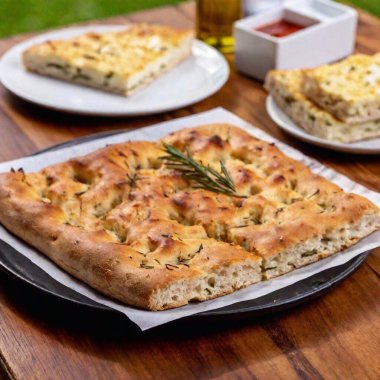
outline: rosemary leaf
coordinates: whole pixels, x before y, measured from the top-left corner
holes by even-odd
[[[168,144],[164,143],[164,150],[167,155],[159,158],[165,161],[165,165],[170,169],[178,171],[186,179],[193,182],[192,187],[196,189],[202,189],[235,197],[246,198],[246,196],[238,194],[234,183],[223,161],[220,160],[220,172],[209,166],[205,166],[201,162],[197,162],[189,153],[185,154],[173,146]]]

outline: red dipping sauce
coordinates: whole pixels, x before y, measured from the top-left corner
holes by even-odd
[[[281,38],[297,32],[301,30],[306,28],[306,26],[301,25],[281,19],[281,20],[276,21],[271,23],[265,24],[254,29],[257,31],[268,34],[272,36]]]

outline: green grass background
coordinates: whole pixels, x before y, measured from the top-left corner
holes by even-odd
[[[342,2],[346,3],[350,5],[353,5],[359,8],[361,8],[377,16],[378,17],[380,17],[380,0],[343,0]]]
[[[0,0],[0,37],[31,31],[36,31],[77,22],[123,14],[139,10],[170,4],[180,3],[180,0]]]
[[[133,11],[155,7],[167,4],[174,4],[180,2],[180,0],[0,0],[0,37],[31,31],[36,31],[77,22],[123,14]],[[342,0],[358,6],[371,12],[380,17],[380,0]]]

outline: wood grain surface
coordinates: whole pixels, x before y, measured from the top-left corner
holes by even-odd
[[[142,333],[125,322],[124,318],[116,314],[107,314],[80,308],[53,298],[13,279],[4,273],[0,273],[0,378],[25,379],[197,379],[205,378],[242,379],[380,379],[380,281],[380,251],[372,253],[363,265],[349,278],[321,298],[283,313],[259,319],[234,322],[205,321],[196,324],[183,321]],[[265,94],[261,84],[237,73],[230,55],[232,74],[227,84],[215,95],[204,101],[177,111],[153,116],[133,118],[106,118],[69,115],[45,109],[28,103],[14,96],[0,86],[0,161],[8,160],[32,153],[49,146],[81,136],[106,130],[134,128],[222,106],[300,150],[318,159],[327,165],[374,190],[380,191],[380,156],[352,156],[315,148],[297,141],[281,132],[267,115],[264,106]],[[137,21],[153,22],[190,28],[194,23],[194,7],[192,3],[184,3],[178,6],[159,8],[99,22],[106,23]],[[360,11],[357,51],[370,53],[380,51],[380,20]],[[31,36],[31,34],[0,40],[0,55],[15,44]]]

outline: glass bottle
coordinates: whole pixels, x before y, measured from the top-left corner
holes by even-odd
[[[225,53],[233,52],[234,48],[233,27],[233,23],[237,20],[241,18],[242,13],[241,0],[197,0],[196,6],[197,10],[197,38],[217,48],[221,51]]]

